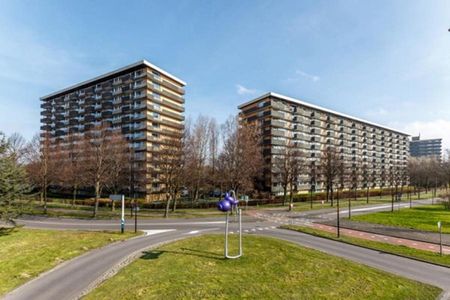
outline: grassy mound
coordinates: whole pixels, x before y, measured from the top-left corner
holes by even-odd
[[[443,233],[450,233],[450,210],[445,208],[444,205],[438,204],[436,205],[429,205],[410,208],[405,208],[392,212],[380,212],[369,214],[354,216],[353,215],[352,220],[394,226],[410,228],[427,231],[432,231],[437,232],[437,221],[443,221]]]
[[[255,236],[246,236],[244,240],[244,257],[234,260],[223,259],[223,237],[219,235],[209,235],[175,242],[147,252],[139,259],[120,271],[117,275],[107,281],[87,296],[87,299],[262,299],[435,299],[441,289],[396,276],[320,252],[275,239]],[[232,241],[235,246],[237,241]]]
[[[4,294],[18,286],[35,277],[41,273],[50,269],[64,261],[79,255],[91,249],[100,247],[112,242],[128,238],[135,234],[127,233],[122,234],[116,233],[100,232],[62,231],[52,230],[20,229],[8,230],[4,229],[0,231],[0,295]]]

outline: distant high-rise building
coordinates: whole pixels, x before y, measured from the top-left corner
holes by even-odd
[[[405,170],[407,163],[409,149],[408,134],[380,125],[289,97],[270,92],[239,106],[241,120],[257,126],[261,132],[263,152],[265,162],[264,181],[266,189],[273,193],[281,193],[282,185],[274,170],[274,161],[285,154],[286,145],[298,148],[305,157],[310,170],[320,165],[322,151],[328,147],[334,147],[340,158],[349,168],[366,166],[366,173],[370,172],[371,179],[370,187],[391,186],[394,170]],[[319,190],[324,190],[323,178],[317,177],[306,168],[296,183],[295,191]]]
[[[63,143],[72,135],[82,136],[87,132],[99,126],[104,126],[121,131],[133,149],[133,190],[139,196],[148,198],[152,194],[158,194],[162,188],[160,175],[157,166],[153,164],[152,158],[157,157],[162,145],[169,139],[180,138],[184,127],[184,91],[185,82],[145,60],[132,64],[42,97],[41,111],[41,136],[49,136],[51,141],[55,143]]]
[[[442,138],[430,139],[425,139],[421,140],[419,135],[411,138],[410,145],[410,155],[414,157],[435,157],[440,159],[442,154]]]

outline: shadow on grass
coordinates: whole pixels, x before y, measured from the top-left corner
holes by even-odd
[[[16,227],[0,227],[0,237],[2,236],[6,236],[11,234],[12,233],[16,230]]]
[[[159,250],[144,251],[142,256],[140,257],[141,259],[150,260],[158,259],[162,254],[167,253],[182,255],[199,257],[217,260],[224,260],[225,258],[220,254],[212,252],[203,251],[195,249],[181,248],[181,251]]]

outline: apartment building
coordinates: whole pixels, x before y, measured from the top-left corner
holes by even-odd
[[[55,92],[41,98],[41,136],[46,135],[50,136],[53,142],[64,142],[71,135],[81,135],[98,126],[104,126],[121,131],[127,139],[134,150],[133,165],[133,189],[139,197],[155,198],[162,187],[157,165],[152,164],[152,158],[157,156],[161,147],[168,138],[180,138],[184,125],[184,91],[185,82],[145,60],[143,60]]]
[[[310,171],[318,168],[322,152],[326,147],[333,146],[347,166],[351,168],[358,164],[365,164],[372,177],[372,187],[389,186],[389,171],[395,168],[406,168],[409,150],[408,134],[380,125],[344,114],[293,98],[270,92],[239,106],[241,120],[258,126],[262,136],[263,155],[265,160],[264,183],[267,191],[277,194],[282,191],[282,185],[274,170],[274,161],[277,156],[284,155],[286,145],[298,148],[302,153],[308,167],[303,171],[296,184],[296,191],[323,190],[324,186],[319,176]]]
[[[416,136],[411,138],[410,145],[410,155],[414,157],[433,157],[441,159],[442,155],[442,138],[430,139],[420,139],[420,136]]]

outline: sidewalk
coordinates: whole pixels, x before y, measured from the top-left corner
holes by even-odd
[[[401,238],[372,233],[350,229],[344,228],[340,228],[340,234],[346,236],[358,238],[373,241],[381,242],[390,244],[395,245],[399,245],[426,251],[439,252],[440,248],[438,244],[423,242]],[[336,227],[328,225],[316,223],[312,223],[310,227],[317,229],[333,233],[336,233]],[[443,246],[443,254],[450,254],[450,246]]]
[[[439,233],[435,232],[431,232],[414,229],[372,223],[349,220],[343,217],[340,221],[340,227],[348,229],[376,234],[409,240],[414,240],[416,241],[434,244],[439,244],[440,240]],[[450,246],[450,234],[442,233],[442,241],[443,245]],[[324,225],[335,226],[337,222],[334,220],[332,221],[320,221],[318,222]]]

